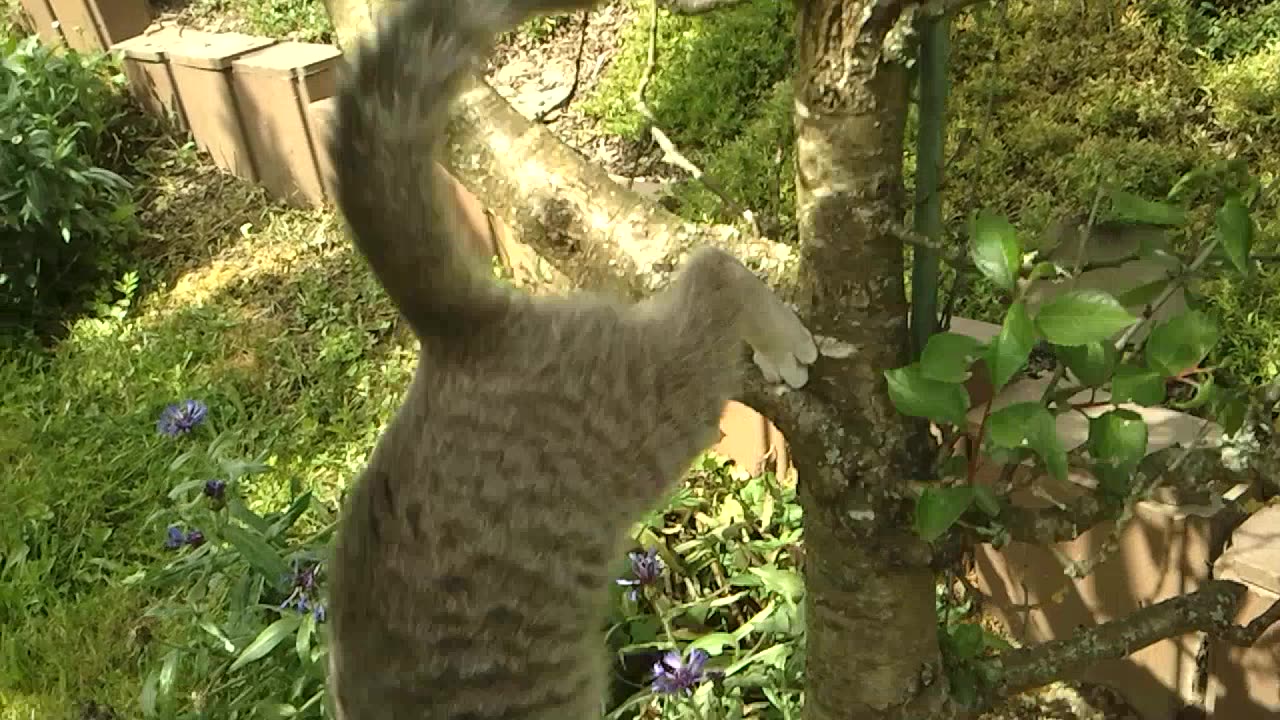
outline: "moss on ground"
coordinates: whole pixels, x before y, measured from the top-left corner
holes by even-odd
[[[794,236],[793,137],[789,83],[794,43],[794,11],[791,4],[765,0],[752,0],[731,9],[691,18],[660,12],[656,46],[657,61],[646,97],[658,125],[689,158],[717,181],[729,195],[774,223],[771,229],[784,238]],[[634,95],[646,68],[649,44],[649,14],[647,2],[637,2],[637,20],[619,37],[619,50],[598,87],[583,106],[586,114],[600,119],[605,130],[633,140],[646,140],[650,124],[636,108]],[[681,215],[694,220],[725,219],[724,205],[699,183],[681,182],[673,190]]]

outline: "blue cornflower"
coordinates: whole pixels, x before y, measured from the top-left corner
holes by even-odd
[[[167,549],[176,549],[182,546],[185,542],[185,537],[183,532],[177,525],[170,525],[167,529],[167,536],[164,544]]]
[[[618,585],[630,586],[629,597],[634,600],[637,596],[639,588],[643,586],[656,584],[661,577],[665,567],[663,561],[658,557],[656,548],[651,548],[645,552],[633,551],[628,554],[633,578],[621,578],[616,580]]]
[[[215,501],[220,501],[225,497],[226,481],[214,479],[206,482],[203,490],[203,494]]]
[[[291,586],[289,594],[279,607],[283,609],[291,607],[300,613],[311,611],[318,622],[323,622],[326,616],[325,606],[314,598],[317,582],[317,575],[321,566],[317,563],[299,563],[296,559],[293,563],[294,571],[285,577],[285,581]]]
[[[180,403],[167,406],[162,412],[157,422],[157,429],[159,433],[172,437],[176,437],[187,433],[204,421],[208,412],[207,406],[199,400],[188,399]]]
[[[694,687],[706,678],[705,665],[710,656],[702,649],[695,649],[689,655],[688,659],[684,660],[678,651],[668,651],[660,661],[653,666],[654,679],[652,685],[652,691],[663,694],[692,693]]]
[[[184,533],[180,526],[176,525],[169,525],[166,531],[166,539],[164,544],[167,549],[176,549],[184,545],[190,545],[197,548],[205,542],[205,536],[199,529],[193,529]]]

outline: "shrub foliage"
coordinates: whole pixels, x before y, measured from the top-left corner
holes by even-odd
[[[128,106],[119,87],[122,81],[111,58],[50,48],[35,37],[0,36],[0,176],[5,180],[0,191],[0,300],[6,320],[26,324],[43,318],[84,291],[87,281],[112,265],[116,249],[137,231],[128,182],[112,170]]]

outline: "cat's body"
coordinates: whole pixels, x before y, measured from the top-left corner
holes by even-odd
[[[817,347],[793,313],[736,260],[718,250],[698,250],[668,289],[635,306],[586,295],[538,299],[491,283],[482,269],[471,267],[451,242],[457,210],[443,198],[432,164],[457,84],[499,32],[536,13],[594,5],[591,0],[402,0],[372,40],[355,51],[352,76],[341,91],[333,147],[339,205],[363,254],[422,342],[421,360],[409,392],[347,498],[330,572],[331,689],[343,720],[583,720],[600,717],[607,667],[602,629],[611,571],[626,548],[625,529],[664,495],[698,453],[717,439],[719,415],[741,381],[742,341],[749,341],[766,376],[802,386]]]

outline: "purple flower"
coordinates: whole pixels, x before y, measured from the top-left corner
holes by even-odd
[[[616,580],[617,584],[625,586],[630,586],[629,597],[634,600],[641,586],[652,585],[657,583],[661,576],[665,567],[655,548],[651,548],[645,552],[633,551],[629,553],[632,574],[633,578],[621,578]]]
[[[203,490],[203,494],[215,501],[222,501],[225,495],[226,481],[213,479],[206,482]]]
[[[323,622],[326,614],[324,606],[315,599],[317,581],[317,577],[320,567],[318,563],[301,563],[295,560],[293,564],[293,572],[285,576],[284,581],[289,584],[290,590],[289,594],[279,606],[282,610],[291,607],[301,613],[311,611],[318,622]]]
[[[180,403],[167,406],[162,412],[157,422],[157,429],[159,433],[171,437],[176,437],[187,433],[205,420],[209,408],[199,400],[188,399]]]
[[[668,651],[660,661],[653,666],[654,679],[652,685],[652,691],[663,694],[692,693],[694,687],[706,678],[705,665],[710,656],[702,649],[695,649],[690,653],[687,661],[683,659],[678,651]]]
[[[295,560],[293,564],[294,570],[291,576],[291,583],[292,587],[308,592],[314,589],[316,582],[316,577],[319,570],[319,563],[310,563],[302,564]]]
[[[166,539],[164,544],[167,549],[176,549],[184,545],[190,545],[197,548],[205,542],[205,536],[199,529],[193,529],[184,533],[180,526],[176,525],[170,525],[166,531]]]

